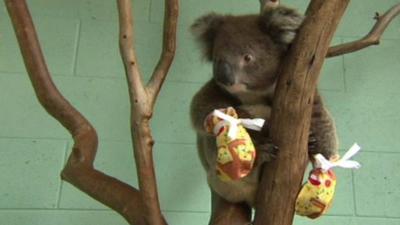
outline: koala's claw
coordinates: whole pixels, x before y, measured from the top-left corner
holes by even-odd
[[[317,139],[315,137],[311,136],[310,135],[308,142],[311,143],[316,143],[317,141]]]
[[[310,152],[312,152],[316,151],[317,144],[317,140],[314,136],[310,136],[308,142],[308,148]]]
[[[258,163],[268,162],[273,160],[276,159],[279,149],[279,147],[275,145],[270,143],[265,143],[267,144],[263,144],[256,146],[258,157],[257,155],[258,161],[257,159]]]

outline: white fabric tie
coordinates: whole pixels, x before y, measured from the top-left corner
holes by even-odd
[[[228,137],[232,139],[235,139],[238,131],[238,125],[240,124],[245,127],[252,130],[260,131],[264,125],[265,121],[265,120],[260,118],[252,119],[238,119],[228,115],[218,110],[214,110],[213,113],[214,116],[218,117],[224,121],[219,122],[214,128],[214,134],[216,134],[219,132],[220,128],[227,124],[229,125]]]
[[[357,154],[361,149],[361,148],[356,142],[344,155],[341,159],[337,160],[339,161],[332,162],[326,159],[322,154],[318,154],[314,156],[314,157],[316,161],[316,167],[320,168],[325,171],[326,171],[332,168],[337,167],[352,169],[357,169],[361,167],[360,163],[356,161],[350,160],[353,156]]]

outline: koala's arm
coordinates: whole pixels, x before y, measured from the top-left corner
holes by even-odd
[[[313,111],[312,112],[310,141],[309,154],[315,154],[320,153],[324,155],[328,159],[332,157],[336,157],[338,154],[338,140],[334,121],[329,112],[326,108],[323,103],[320,95],[316,92],[314,99]]]
[[[261,19],[265,29],[269,34],[274,41],[281,44],[285,47],[292,43],[305,17],[295,9],[284,6],[279,6],[271,9],[266,9],[261,12]]]
[[[224,92],[212,81],[210,81],[203,86],[197,94],[193,97],[191,105],[191,118],[192,124],[195,129],[198,133],[207,135],[211,135],[206,132],[204,128],[204,121],[208,115],[216,109],[226,108],[232,106],[230,107],[235,107],[237,104],[236,100]]]

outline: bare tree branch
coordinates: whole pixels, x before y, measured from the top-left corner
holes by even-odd
[[[120,27],[120,46],[121,56],[124,63],[130,96],[131,108],[131,131],[135,158],[137,170],[144,217],[146,224],[157,225],[165,225],[166,223],[161,213],[157,188],[152,151],[154,141],[151,134],[150,123],[156,98],[164,81],[175,54],[176,43],[176,33],[178,10],[178,0],[165,0],[165,15],[163,49],[160,60],[150,81],[147,87],[143,87],[142,78],[138,68],[133,42],[133,22],[131,0],[118,0],[119,19]]]
[[[133,21],[131,10],[132,10],[131,1],[118,0],[119,22],[120,30],[119,39],[120,51],[124,65],[125,70],[128,83],[130,98],[132,105],[138,102],[138,97],[141,96],[142,100],[145,101],[147,100],[147,94],[142,80],[142,76],[139,70],[137,59],[135,52],[134,46]]]
[[[146,89],[143,87],[142,78],[138,68],[135,52],[133,45],[133,36],[134,38],[131,0],[118,0],[118,5],[120,29],[120,37],[119,39],[121,56],[124,63],[130,96],[131,108],[131,132],[139,184],[140,195],[143,205],[143,216],[145,220],[145,224],[165,225],[166,223],[162,216],[160,208],[156,182],[152,152],[152,147],[154,142],[151,136],[150,126],[149,121],[151,117],[152,110],[149,104]]]
[[[178,13],[179,9],[178,0],[170,0],[166,2],[165,7],[164,24],[163,47],[161,55],[158,63],[147,85],[147,90],[150,98],[150,102],[152,106],[153,106],[158,95],[161,87],[165,79],[171,65],[175,54],[176,44],[177,22]]]
[[[17,1],[13,0],[5,0],[8,11],[14,27],[26,68],[39,101],[49,114],[59,121],[71,134],[74,140],[73,150],[65,167],[62,173],[62,178],[69,182],[84,192],[121,214],[129,223],[139,225],[144,224],[142,211],[140,207],[141,203],[139,192],[134,188],[114,178],[104,174],[94,169],[93,164],[96,154],[98,142],[96,131],[92,126],[61,94],[55,86],[51,78],[40,47],[37,36],[26,2],[22,0]]]
[[[307,10],[305,20],[294,43],[285,59],[275,93],[270,127],[273,143],[280,147],[279,154],[276,160],[266,164],[263,170],[262,180],[259,187],[256,206],[255,225],[291,225],[293,221],[295,203],[301,184],[308,160],[307,146],[313,101],[316,85],[329,45],[337,26],[350,0],[312,0]]]
[[[332,57],[341,55],[357,51],[372,45],[377,45],[380,43],[380,39],[387,27],[394,18],[400,14],[400,3],[393,7],[381,16],[377,14],[376,19],[377,21],[370,32],[364,37],[358,40],[351,42],[331,47],[328,52],[327,57]]]

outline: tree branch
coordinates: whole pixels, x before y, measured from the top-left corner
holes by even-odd
[[[291,225],[293,221],[295,203],[301,184],[308,160],[307,146],[314,93],[321,69],[331,40],[338,24],[350,0],[312,0],[306,14],[305,20],[294,43],[285,59],[278,82],[274,99],[271,121],[270,133],[273,141],[280,148],[278,158],[264,166],[261,183],[259,187],[256,206],[255,225]]]
[[[123,61],[127,80],[131,106],[131,132],[138,179],[141,199],[143,209],[143,216],[146,224],[165,225],[166,223],[162,216],[159,201],[152,152],[152,147],[154,142],[152,138],[149,122],[152,114],[152,108],[149,103],[149,99],[142,81],[142,77],[138,67],[134,46],[133,22],[131,0],[117,0],[120,27],[119,42],[121,56]]]
[[[147,94],[143,85],[142,76],[139,70],[138,63],[133,43],[134,43],[134,36],[133,31],[134,27],[132,15],[131,10],[132,10],[131,1],[121,0],[117,0],[119,16],[119,40],[120,52],[124,65],[129,91],[131,103],[133,105],[139,101],[139,95],[144,103],[147,101]]]
[[[158,63],[147,85],[147,89],[149,96],[151,105],[153,106],[158,95],[161,87],[165,79],[171,65],[175,54],[176,44],[177,20],[179,9],[178,0],[170,0],[166,1],[165,8],[164,23],[163,46],[162,52]]]
[[[34,90],[39,101],[49,114],[59,121],[71,134],[74,140],[74,144],[72,153],[62,173],[62,178],[69,182],[81,190],[119,213],[131,224],[144,225],[142,211],[140,207],[141,203],[139,192],[134,188],[116,179],[102,173],[93,168],[93,164],[96,154],[98,142],[96,131],[83,115],[76,110],[61,94],[55,86],[51,78],[40,47],[35,29],[25,0],[5,0],[6,6],[13,24],[13,25],[27,71],[31,80]]]
[[[156,98],[164,81],[175,54],[176,43],[176,31],[178,11],[178,0],[165,0],[165,15],[163,49],[160,60],[148,85],[144,87],[137,63],[133,42],[133,22],[131,0],[118,0],[118,5],[120,29],[120,50],[122,59],[124,63],[130,96],[131,108],[131,132],[138,178],[143,210],[143,214],[146,224],[157,225],[165,225],[166,223],[161,213],[160,207],[152,152],[154,141],[151,134],[150,123]]]
[[[364,37],[358,40],[351,42],[331,47],[328,52],[327,57],[332,57],[341,55],[357,51],[372,45],[377,45],[380,43],[380,39],[387,27],[394,18],[400,14],[400,3],[393,7],[381,16],[377,14],[376,19],[377,21],[370,32]]]

